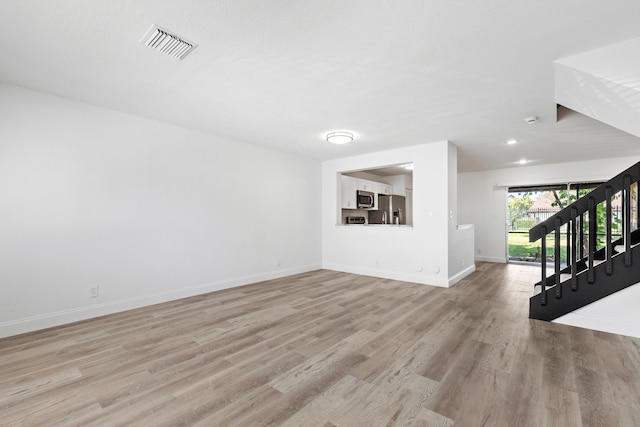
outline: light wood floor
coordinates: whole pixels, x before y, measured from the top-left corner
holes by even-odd
[[[476,272],[450,289],[446,289],[328,271],[320,271],[232,289],[86,321],[72,325],[0,340],[0,424],[4,426],[168,426],[191,425],[214,426],[381,426],[404,425],[427,426],[640,426],[640,340],[528,319],[528,298],[539,271],[528,266],[478,263]]]

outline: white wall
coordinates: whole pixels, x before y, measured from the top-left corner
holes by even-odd
[[[475,240],[476,260],[485,261],[506,262],[506,186],[543,184],[608,180],[639,161],[640,158],[629,157],[539,166],[526,166],[515,168],[469,173],[460,173],[458,177],[458,198],[460,222],[474,223],[476,230]],[[640,285],[635,285],[560,318],[555,322],[633,336],[640,337],[640,320],[637,315],[638,305],[640,298]]]
[[[330,269],[439,286],[449,286],[448,256],[449,166],[450,144],[446,141],[323,162],[323,214],[322,218],[323,238],[323,266]],[[341,172],[381,167],[393,164],[414,162],[413,181],[414,211],[414,227],[400,227],[380,226],[358,227],[336,224],[339,190],[337,176]]]
[[[321,190],[321,163],[269,150],[0,83],[0,294],[0,337],[167,300],[319,268],[321,263],[320,210],[317,197]],[[99,285],[99,298],[88,298],[89,287]]]
[[[447,180],[448,184],[448,222],[447,226],[449,239],[448,250],[448,264],[449,284],[453,285],[470,273],[475,271],[474,254],[474,228],[470,223],[461,228],[459,227],[458,216],[458,185],[457,162],[457,148],[453,145],[449,143],[448,152]]]

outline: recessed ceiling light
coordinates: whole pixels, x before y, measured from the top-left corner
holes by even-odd
[[[329,143],[336,144],[345,144],[351,142],[353,139],[353,134],[349,132],[341,131],[336,131],[330,133],[326,135],[326,139]]]
[[[518,141],[515,139],[509,139],[507,142],[508,145],[513,145],[517,143]]]
[[[522,159],[518,161],[518,164],[523,165],[528,163],[528,160],[524,159]]]
[[[527,117],[523,120],[528,124],[534,124],[538,121],[538,117],[534,116],[529,116],[531,117]]]

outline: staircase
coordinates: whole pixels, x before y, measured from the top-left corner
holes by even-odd
[[[640,282],[640,230],[637,223],[632,224],[632,210],[640,213],[640,195],[637,191],[640,187],[640,162],[639,162],[568,206],[550,218],[529,230],[530,243],[540,240],[541,252],[543,259],[541,265],[541,281],[533,285],[536,293],[530,300],[529,318],[550,321],[632,285]],[[613,239],[613,230],[612,199],[619,194],[622,198],[621,238]],[[553,274],[547,275],[548,266],[544,256],[547,252],[547,238],[551,234],[554,242]],[[606,229],[603,244],[598,248],[598,225],[596,220],[598,211],[604,212],[604,224]],[[567,253],[564,266],[561,261],[560,247],[562,238],[566,238]]]

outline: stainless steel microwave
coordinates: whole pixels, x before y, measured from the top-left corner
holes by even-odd
[[[375,206],[375,193],[361,190],[357,190],[357,209],[373,209]]]

